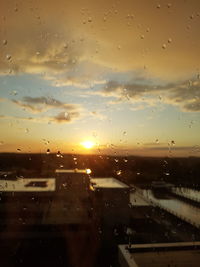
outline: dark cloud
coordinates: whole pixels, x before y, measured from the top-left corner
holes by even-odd
[[[26,96],[24,97],[23,97],[22,101],[12,100],[12,102],[18,105],[23,108],[28,110],[32,112],[42,112],[51,109],[56,108],[63,109],[67,111],[71,111],[76,110],[80,108],[81,107],[75,104],[69,104],[65,103],[53,98],[49,97],[43,97],[45,96],[39,97],[32,97]]]
[[[0,115],[0,119],[18,120],[35,122],[36,123],[70,123],[77,119],[79,119],[81,115],[79,112],[65,112],[63,111],[54,116],[50,116],[32,117],[26,117],[14,116],[10,116]]]
[[[187,81],[165,84],[167,85],[157,85],[157,86],[145,83],[141,84],[135,83],[120,83],[113,81],[108,82],[102,90],[96,93],[105,96],[111,96],[116,98],[119,100],[129,100],[137,102],[143,102],[148,103],[148,101],[150,106],[153,101],[161,101],[165,104],[169,104],[177,106],[183,111],[198,112],[200,111],[200,80],[187,80]],[[115,104],[120,103],[120,101],[116,101]]]
[[[13,117],[17,119],[36,121],[34,122],[45,122],[45,121],[57,123],[64,123],[71,122],[76,119],[78,119],[81,115],[80,111],[81,113],[82,107],[81,109],[80,105],[74,104],[69,104],[65,103],[53,98],[41,96],[42,97],[33,97],[25,96],[27,97],[23,97],[22,101],[12,100],[12,102],[16,104],[26,110],[27,110],[32,113],[40,113],[53,109],[59,109],[60,111],[57,115],[48,117],[49,116],[41,116],[36,118],[28,117],[30,118],[22,117],[24,118],[19,118]]]
[[[80,117],[80,113],[78,112],[60,112],[59,114],[52,118],[52,121],[59,123],[67,123],[72,121]]]

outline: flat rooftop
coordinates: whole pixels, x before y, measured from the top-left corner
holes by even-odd
[[[116,179],[111,177],[107,178],[94,178],[90,179],[90,181],[93,187],[96,188],[130,188],[127,185]]]
[[[148,266],[155,267],[167,267],[171,266],[182,267],[189,267],[187,266],[195,267],[199,267],[200,257],[200,248],[192,249],[195,247],[195,243],[183,242],[182,243],[152,244],[143,244],[135,245],[137,251],[133,252],[130,252],[126,249],[127,245],[119,245],[119,251],[120,255],[119,259],[121,262],[121,257],[125,260],[126,264],[121,266],[140,267],[150,267]],[[148,248],[159,248],[159,246],[166,248],[168,248],[164,250],[146,251],[142,251],[143,249]],[[178,246],[179,248],[178,250],[172,249]],[[200,244],[198,241],[198,246]],[[187,249],[184,247],[188,247]]]
[[[91,172],[90,169],[78,169],[74,168],[76,169],[57,169],[56,168],[55,173],[62,173],[60,174],[65,173],[76,173],[89,174]]]
[[[150,206],[150,204],[146,201],[144,197],[136,191],[131,193],[130,194],[130,203],[134,206]]]
[[[16,180],[0,180],[0,191],[3,192],[44,192],[55,191],[56,186],[55,179],[56,178],[19,178]]]

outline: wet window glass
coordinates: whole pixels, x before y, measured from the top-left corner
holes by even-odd
[[[200,83],[200,0],[176,0],[170,1],[142,0],[106,1],[88,0],[28,1],[18,0],[0,0],[0,7],[0,252],[0,266],[54,266],[87,267],[168,266],[191,267],[199,266],[200,258]]]

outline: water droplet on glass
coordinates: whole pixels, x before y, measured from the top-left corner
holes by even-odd
[[[166,44],[163,44],[162,47],[164,49],[166,49]]]
[[[6,57],[7,60],[11,60],[11,55],[9,54],[7,54]]]
[[[68,48],[68,44],[66,42],[64,45],[65,50],[66,49]]]
[[[169,8],[173,5],[170,3],[168,3],[167,6]]]
[[[158,3],[156,8],[159,9],[161,8],[161,5],[159,4]]]
[[[159,143],[159,140],[157,139],[154,141],[157,143]]]
[[[173,139],[171,142],[171,145],[175,146],[173,145],[175,145],[175,141]]]
[[[140,38],[143,39],[144,39],[144,35],[141,35]]]
[[[88,19],[88,22],[92,22],[92,18],[90,16]]]
[[[61,152],[59,150],[56,155],[56,157],[61,157]]]
[[[18,150],[16,151],[21,152],[21,149],[19,148],[16,149]]]
[[[3,40],[3,45],[7,45],[7,40]]]
[[[122,171],[120,170],[119,169],[116,173],[117,175],[121,175]]]
[[[47,149],[46,154],[50,154],[50,149]]]
[[[168,40],[168,43],[171,43],[172,41],[172,39],[170,37]]]
[[[11,94],[12,95],[16,96],[18,94],[16,90],[13,90]]]

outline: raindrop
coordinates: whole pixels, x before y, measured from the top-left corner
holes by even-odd
[[[11,55],[9,54],[7,54],[6,57],[7,60],[11,60]]]
[[[16,151],[21,152],[21,149],[19,148],[16,149],[18,150]]]
[[[159,4],[157,4],[157,9],[160,9],[161,7],[161,5]]]
[[[56,155],[56,157],[61,157],[61,152],[59,150]]]
[[[50,154],[50,149],[47,149],[46,154]]]
[[[173,145],[175,145],[175,141],[173,139],[171,142],[171,145],[175,146]]]
[[[115,158],[115,162],[118,162],[120,160],[116,159]]]
[[[121,49],[121,45],[119,45],[116,47],[120,50]]]
[[[140,38],[143,39],[144,39],[144,35],[141,35]]]
[[[66,42],[64,45],[65,50],[66,49],[68,48],[68,44]]]
[[[3,45],[7,45],[7,40],[3,40]]]
[[[171,43],[172,41],[172,39],[170,37],[168,40],[168,43]]]
[[[117,230],[118,229],[114,229],[114,235],[116,236],[120,235],[119,234]]]
[[[16,90],[13,90],[11,94],[11,95],[15,95],[16,96],[18,94]]]
[[[92,22],[92,18],[90,16],[88,19],[88,22]]]
[[[170,3],[168,3],[167,6],[169,8],[173,5]]]
[[[39,56],[40,54],[39,50],[38,52],[37,50],[36,55]]]
[[[163,44],[162,47],[164,49],[166,49],[166,44]]]
[[[193,13],[190,17],[190,19],[193,19],[194,17]]]
[[[158,138],[157,140],[156,138],[155,143],[157,143],[158,145],[159,142]]]
[[[127,135],[127,132],[125,131],[124,130],[123,135]]]
[[[67,183],[63,183],[62,186],[63,184],[63,188],[67,188]]]
[[[122,171],[120,170],[119,169],[116,173],[117,175],[121,175]]]

